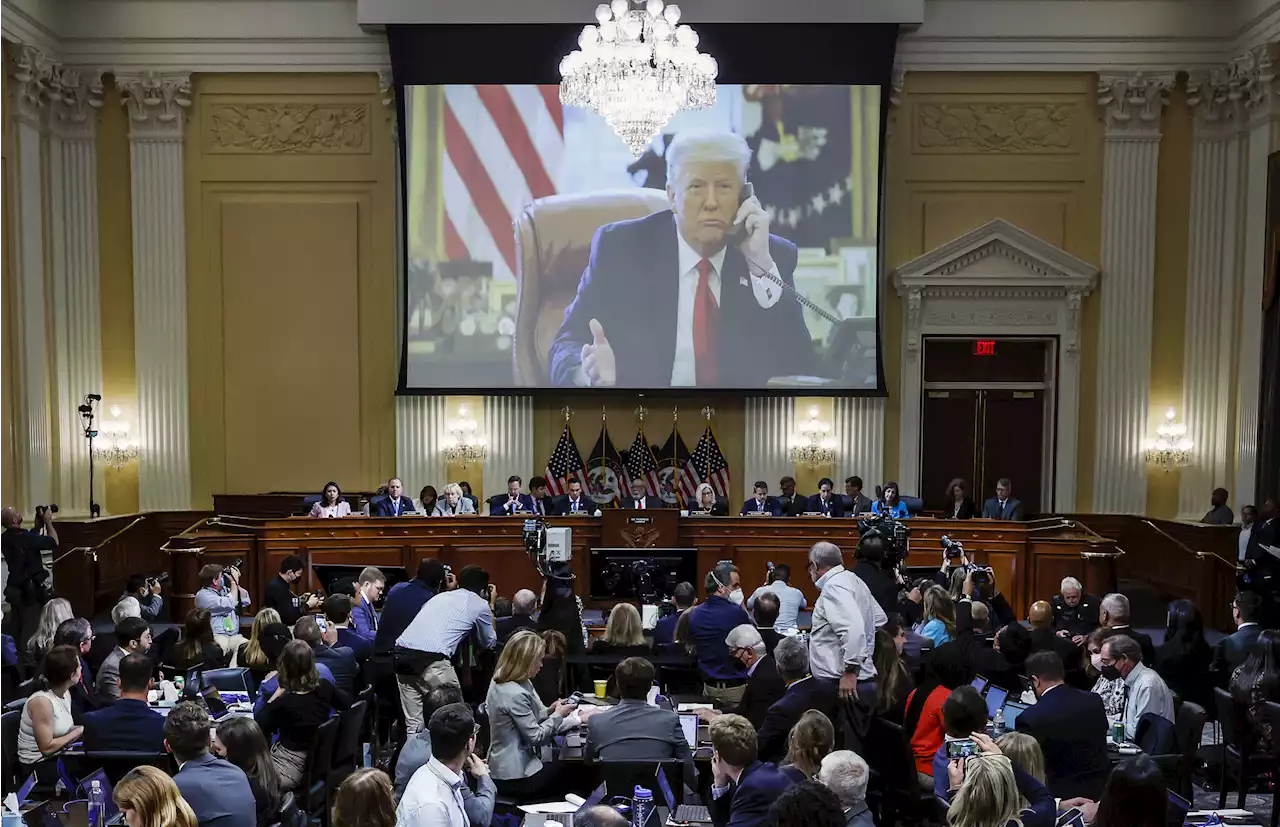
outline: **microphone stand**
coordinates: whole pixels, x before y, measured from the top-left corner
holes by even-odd
[[[94,494],[94,479],[95,475],[94,462],[95,458],[94,439],[99,435],[99,431],[94,427],[94,419],[93,402],[102,400],[99,394],[90,394],[85,396],[85,403],[79,406],[78,410],[82,418],[84,434],[88,444],[89,474],[89,509],[91,518],[95,518],[101,515],[101,508],[96,502]]]

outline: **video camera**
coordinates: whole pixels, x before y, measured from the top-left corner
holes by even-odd
[[[523,521],[522,537],[525,550],[531,560],[544,578],[557,579],[573,579],[570,563],[572,556],[572,539],[571,529],[565,528],[549,527],[544,517],[533,517]]]
[[[887,569],[895,568],[904,562],[908,554],[909,528],[903,521],[897,520],[885,513],[869,515],[860,521],[860,539],[854,555],[859,556],[865,546],[873,542],[882,543],[884,551],[882,566]]]

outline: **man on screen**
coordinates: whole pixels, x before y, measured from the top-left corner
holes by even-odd
[[[607,224],[596,231],[588,264],[551,349],[551,375],[554,385],[645,387],[677,386],[762,387],[772,378],[812,373],[814,347],[795,296],[790,294],[797,257],[796,245],[769,233],[769,217],[755,196],[744,198],[745,174],[751,153],[743,137],[733,133],[678,134],[666,152],[669,209],[641,219]]]

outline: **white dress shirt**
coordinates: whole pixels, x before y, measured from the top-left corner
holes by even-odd
[[[461,789],[465,781],[433,756],[430,760],[413,773],[397,808],[396,821],[398,827],[468,827]]]
[[[1244,561],[1248,545],[1252,536],[1253,524],[1241,527],[1238,542],[1238,561]]]
[[[1126,740],[1133,741],[1140,718],[1143,714],[1150,712],[1160,715],[1172,723],[1175,717],[1172,692],[1157,672],[1139,662],[1124,680],[1127,690],[1123,719]]]
[[[807,607],[807,601],[802,591],[781,580],[776,580],[771,583],[757,588],[747,600],[747,609],[753,610],[758,596],[767,591],[778,597],[779,603],[779,614],[774,626],[775,630],[782,632],[798,628],[798,613]]]
[[[474,628],[486,648],[493,649],[497,643],[491,608],[488,603],[476,593],[461,587],[435,595],[425,604],[394,644],[398,647],[452,657],[458,646]]]
[[[888,618],[862,579],[842,566],[835,566],[816,581],[821,593],[814,607],[810,640],[811,675],[819,678],[838,679],[844,675],[846,666],[857,671],[857,681],[873,680],[877,674],[873,660],[874,645],[876,629],[886,623]]]

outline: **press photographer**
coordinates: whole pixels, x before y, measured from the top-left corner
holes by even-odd
[[[0,523],[3,527],[2,552],[9,574],[3,595],[10,608],[4,618],[5,633],[13,637],[20,651],[25,650],[27,638],[36,630],[42,605],[49,600],[49,573],[44,566],[42,552],[56,550],[59,541],[54,522],[57,505],[36,507],[35,530],[22,530],[22,516],[14,507],[5,507],[0,514]]]
[[[214,564],[205,565],[198,573],[198,580],[201,587],[195,597],[195,608],[208,611],[215,642],[227,653],[236,652],[239,646],[248,642],[240,633],[239,608],[250,604],[249,591],[240,585],[240,560],[236,560],[230,567]]]
[[[886,614],[899,612],[900,590],[905,584],[898,570],[907,555],[908,531],[906,524],[885,516],[874,516],[860,522],[861,537],[854,553],[856,564],[852,570],[863,581]]]
[[[121,595],[121,599],[128,596],[135,597],[140,605],[141,617],[148,622],[156,622],[159,618],[163,608],[162,585],[169,580],[170,574],[166,572],[154,577],[149,577],[136,573],[129,576],[124,593]]]

